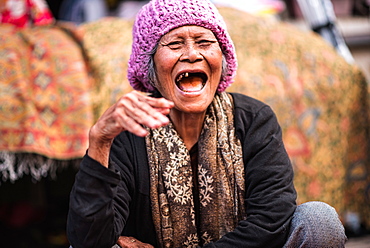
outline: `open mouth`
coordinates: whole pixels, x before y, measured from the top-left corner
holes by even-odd
[[[179,89],[184,92],[196,92],[202,90],[205,85],[206,85],[207,79],[208,79],[206,74],[204,73],[198,72],[200,73],[194,73],[187,72],[180,74],[176,79],[176,84]]]

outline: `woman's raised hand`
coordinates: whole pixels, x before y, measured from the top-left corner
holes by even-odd
[[[106,110],[96,123],[90,130],[89,137],[89,146],[88,155],[105,166],[108,166],[109,149],[114,138],[122,131],[128,131],[138,136],[143,137],[147,135],[147,131],[141,126],[143,125],[152,128],[157,128],[168,124],[169,120],[166,115],[170,113],[170,109],[174,106],[173,102],[167,100],[163,98],[153,98],[137,91],[133,91],[121,97],[116,103]]]

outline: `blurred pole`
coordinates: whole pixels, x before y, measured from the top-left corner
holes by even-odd
[[[339,54],[345,58],[348,63],[354,63],[354,59],[345,42],[342,36],[338,30],[336,24],[336,17],[334,11],[333,6],[330,0],[297,0],[300,8],[305,19],[308,23],[311,29],[315,32],[319,34],[332,45],[336,49]]]

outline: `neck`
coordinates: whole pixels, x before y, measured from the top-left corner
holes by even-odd
[[[203,113],[190,114],[177,111],[177,110],[173,109],[172,111],[171,109],[170,117],[175,128],[178,133],[183,140],[188,150],[189,150],[197,143],[203,127],[203,124],[205,116],[205,112]]]

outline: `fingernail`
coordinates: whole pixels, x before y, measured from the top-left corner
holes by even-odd
[[[140,132],[140,136],[142,136],[142,137],[147,135],[149,133],[145,130],[141,130]]]
[[[161,119],[162,123],[167,124],[169,123],[169,119],[165,116],[164,115]]]

